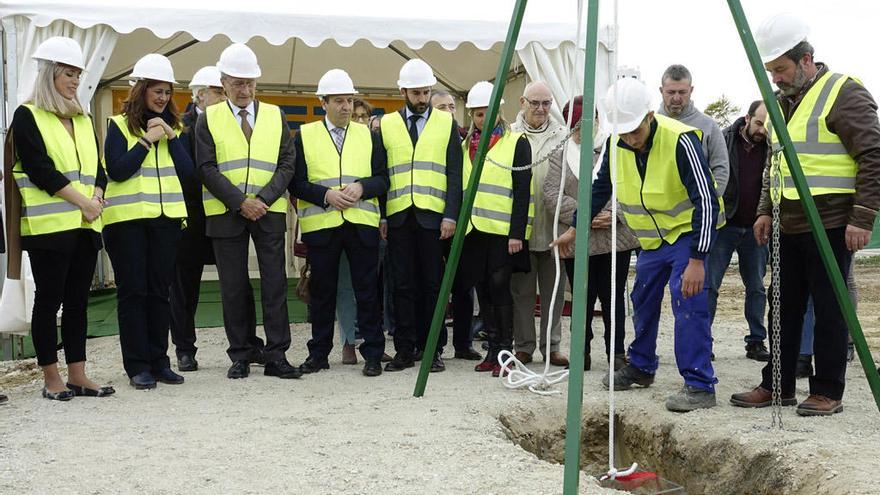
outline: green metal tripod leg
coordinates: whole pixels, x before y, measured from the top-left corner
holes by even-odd
[[[429,333],[424,351],[414,392],[416,398],[424,395],[432,359],[436,351],[441,326],[444,322],[445,311],[459,260],[477,189],[473,186],[464,191],[461,208],[445,269]],[[515,49],[526,5],[528,0],[517,0],[512,16],[496,76],[493,90],[485,118],[485,122],[495,122],[499,111],[500,102],[506,82],[506,77]],[[468,184],[477,185],[483,166],[492,132],[483,132],[473,162],[473,167]]]
[[[836,261],[801,167],[797,154],[793,146],[786,124],[768,80],[751,31],[739,0],[728,0],[728,4],[757,82],[760,88],[770,119],[779,139],[802,205],[805,212],[821,257],[846,323],[878,409],[880,411],[880,379],[841,273]]]

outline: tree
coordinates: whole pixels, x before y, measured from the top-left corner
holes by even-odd
[[[731,124],[734,117],[740,112],[741,108],[735,105],[728,99],[726,95],[722,94],[718,99],[706,106],[704,113],[714,119],[721,128],[725,128]]]

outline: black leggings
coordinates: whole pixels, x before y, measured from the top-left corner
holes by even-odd
[[[83,230],[76,240],[75,248],[70,253],[43,249],[29,249],[28,253],[36,287],[31,327],[31,333],[37,357],[37,362],[40,367],[57,363],[57,313],[63,303],[63,311],[61,319],[61,336],[67,364],[86,361],[87,311],[89,291],[94,273],[98,251],[89,232]]]

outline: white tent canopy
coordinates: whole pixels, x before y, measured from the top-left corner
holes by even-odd
[[[169,54],[178,81],[185,84],[199,67],[214,64],[222,50],[231,42],[246,42],[257,54],[263,70],[257,90],[310,93],[325,70],[336,67],[348,70],[362,94],[397,95],[397,73],[406,58],[422,58],[432,66],[442,87],[461,98],[476,81],[494,79],[516,0],[451,0],[431,6],[420,6],[404,0],[336,0],[332,3],[299,1],[251,0],[245,4],[211,0],[154,0],[144,5],[108,0],[11,0],[0,3],[7,68],[0,85],[6,90],[5,112],[10,113],[30,94],[37,66],[29,58],[40,42],[51,36],[64,35],[75,39],[82,45],[88,63],[80,89],[80,101],[93,102],[99,128],[110,109],[110,92],[101,88],[126,86],[122,79],[140,57],[148,53]],[[560,105],[579,92],[583,84],[583,52],[577,23],[581,1],[575,0],[536,0],[528,4],[517,42],[517,52],[507,74],[505,116],[512,119],[526,78],[548,82],[554,97],[553,115],[561,120]],[[600,35],[597,84],[599,94],[608,86],[607,61],[614,33],[606,29]],[[0,332],[16,326],[0,320]],[[6,133],[7,114],[2,114],[2,132]]]

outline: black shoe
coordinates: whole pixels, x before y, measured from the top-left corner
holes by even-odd
[[[796,371],[796,378],[808,378],[813,375],[812,356],[810,355],[799,355],[797,360]]]
[[[65,390],[58,392],[49,392],[45,386],[42,390],[42,397],[51,400],[63,401],[67,401],[71,400],[76,396],[72,390]]]
[[[330,368],[329,364],[327,360],[319,361],[309,356],[299,367],[300,371],[305,374],[315,373]]]
[[[165,384],[176,385],[183,384],[185,380],[184,377],[174,372],[169,368],[165,368],[163,369],[152,373],[157,381]]]
[[[96,390],[85,387],[67,383],[67,388],[74,392],[74,396],[99,397],[105,397],[115,393],[115,389],[111,386],[103,386]]]
[[[364,367],[362,371],[363,375],[370,377],[378,376],[382,374],[382,368],[380,360],[369,360],[365,362]]]
[[[478,352],[471,347],[466,348],[468,349],[456,350],[453,357],[456,359],[461,359],[465,360],[478,361],[482,360],[483,356]]]
[[[405,370],[403,369],[414,367],[414,360],[412,357],[405,355],[401,353],[397,353],[392,360],[385,365],[385,371],[393,372],[400,371]]]
[[[761,362],[769,362],[770,358],[770,354],[767,348],[763,342],[757,341],[759,342],[750,342],[745,345],[746,358]]]
[[[6,395],[2,394],[0,394],[0,404],[3,404],[7,402],[8,401],[8,397]]]
[[[198,363],[195,358],[193,354],[186,353],[184,354],[180,354],[177,359],[178,370],[181,372],[190,372],[198,370]]]
[[[261,365],[265,365],[267,362],[265,354],[263,349],[254,349],[251,354],[250,363]]]
[[[440,355],[436,354],[431,364],[430,371],[432,373],[445,371],[446,367]]]
[[[134,389],[140,390],[151,389],[156,388],[157,384],[156,380],[151,373],[146,371],[138,374],[130,378],[130,384],[136,388]]]
[[[228,370],[227,374],[227,378],[232,379],[240,379],[248,377],[250,372],[250,366],[249,361],[245,360],[238,360],[233,362],[233,363]]]
[[[304,372],[301,369],[294,367],[285,359],[280,359],[280,360],[268,362],[265,364],[264,373],[265,376],[275,376],[284,379],[293,379],[300,378]]]
[[[852,343],[848,343],[847,346],[847,361],[848,363],[853,361],[855,357],[855,353],[854,346]]]
[[[423,350],[416,350],[414,354],[413,355],[413,361],[421,361],[423,357]]]
[[[631,365],[628,365],[614,373],[614,390],[617,391],[629,390],[634,385],[638,385],[642,387],[648,387],[654,382],[654,375],[649,374],[637,369]],[[606,391],[609,387],[609,377],[607,374],[601,379]]]

